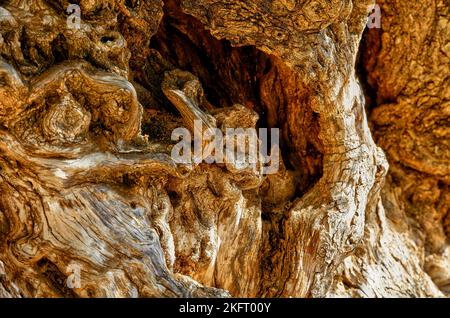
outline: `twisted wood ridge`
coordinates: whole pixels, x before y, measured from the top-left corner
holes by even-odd
[[[413,4],[405,0],[381,0],[382,28],[366,30],[368,12],[374,3],[370,0],[77,0],[82,14],[78,28],[68,28],[68,0],[4,0],[0,2],[0,297],[419,297],[440,297],[450,295],[450,168],[449,2],[428,0]],[[242,169],[234,164],[204,163],[188,166],[171,159],[173,129],[184,126],[195,134],[194,120],[200,120],[207,129],[278,127],[281,133],[281,155],[278,173],[264,176],[260,169]],[[70,285],[74,268],[79,269],[79,284]]]

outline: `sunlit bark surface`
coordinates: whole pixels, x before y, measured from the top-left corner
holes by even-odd
[[[374,3],[370,0],[76,0],[81,15],[78,21],[69,0],[0,0],[0,297],[444,297],[450,295],[450,70],[450,3],[442,0],[380,0],[381,28],[367,28],[367,18]],[[195,120],[225,133],[228,128],[280,128],[279,172],[267,175],[260,169],[248,169],[232,163],[179,164],[171,155],[176,142],[171,137],[175,128],[184,127],[196,134]]]

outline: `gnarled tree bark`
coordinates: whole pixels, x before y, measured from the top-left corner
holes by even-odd
[[[449,3],[437,0],[412,4],[403,0],[382,0],[382,28],[366,30],[372,0],[150,0],[78,0],[81,15],[76,28],[69,26],[68,0],[3,0],[0,9],[0,297],[442,297],[450,293],[449,98]],[[175,127],[185,127],[192,133],[199,133],[193,120],[225,133],[228,128],[279,128],[281,133],[279,171],[265,176],[259,161],[256,169],[241,168],[238,164],[179,164],[170,155],[176,143],[170,138]]]

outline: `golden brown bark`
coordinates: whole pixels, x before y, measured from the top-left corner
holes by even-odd
[[[382,0],[382,28],[366,30],[367,16],[373,1],[363,0],[302,1],[298,0],[225,0],[77,1],[82,14],[79,27],[69,28],[68,0],[5,0],[0,3],[0,297],[303,297],[436,297],[448,295],[450,283],[449,105],[449,3],[438,0],[412,4],[403,0]],[[281,128],[281,157],[277,174],[264,175],[260,161],[253,170],[235,164],[179,164],[170,156],[175,143],[170,137],[174,128],[185,127],[192,133],[200,133],[193,120],[226,133],[226,128]],[[69,284],[78,269],[79,284]]]

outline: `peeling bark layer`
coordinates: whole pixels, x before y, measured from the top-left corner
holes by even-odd
[[[381,0],[382,28],[366,30],[367,16],[373,3],[368,0],[301,1],[291,0],[253,0],[77,1],[82,14],[79,27],[69,28],[68,0],[0,0],[0,297],[442,297],[450,293],[449,100],[449,4],[441,1],[427,1],[412,5],[404,0]],[[200,132],[193,120],[225,134],[228,128],[280,128],[281,155],[277,174],[264,175],[261,161],[252,170],[232,163],[178,164],[171,155],[176,143],[170,138],[175,128],[184,127],[193,134]]]

